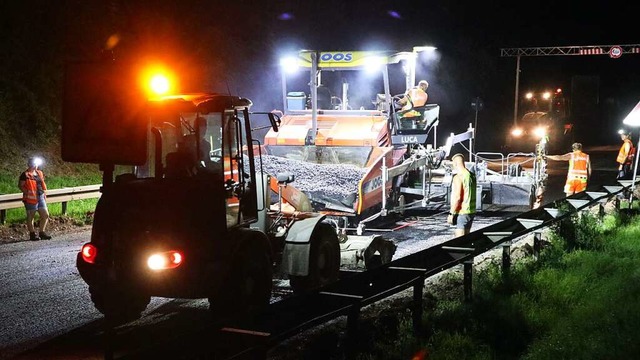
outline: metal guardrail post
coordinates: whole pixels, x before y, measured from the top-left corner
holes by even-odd
[[[355,302],[351,307],[347,316],[347,354],[348,354],[347,358],[352,359],[356,353],[357,345],[357,340],[358,324],[360,315],[360,311],[361,307],[359,302]]]
[[[470,301],[472,297],[472,275],[473,257],[469,258],[471,259],[462,260],[463,268],[463,283],[464,301]],[[474,248],[464,247],[442,246],[441,249],[447,251],[453,258],[462,259],[462,257],[472,254],[475,250]]]
[[[423,290],[425,278],[424,276],[421,276],[415,283],[413,287],[413,309],[412,314],[413,328],[414,334],[419,335],[422,329],[423,302]]]
[[[503,277],[508,277],[510,273],[511,261],[511,241],[506,241],[506,242],[502,244],[502,273]]]
[[[474,262],[472,257],[472,259],[463,262],[464,274],[463,282],[464,294],[464,299],[466,303],[472,300],[472,285],[473,269],[472,267]]]
[[[66,215],[67,213],[67,203],[66,201],[61,203],[61,211],[62,215]]]
[[[541,244],[542,236],[541,232],[537,231],[534,232],[533,247],[533,255],[536,260],[538,259],[540,254],[542,245]]]
[[[0,211],[0,225],[4,225],[6,220],[6,211],[7,210],[3,209],[1,210]]]

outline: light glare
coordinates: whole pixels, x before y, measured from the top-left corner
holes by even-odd
[[[151,89],[155,94],[160,95],[166,94],[169,90],[169,81],[167,77],[161,74],[156,74],[158,75],[153,76],[150,81],[150,85]]]
[[[293,73],[297,71],[298,69],[298,62],[296,58],[294,57],[285,57],[280,60],[280,65],[283,69],[285,71],[288,73]]]
[[[534,129],[534,135],[539,138],[542,138],[546,136],[546,128],[542,127],[539,127]]]
[[[165,252],[152,254],[147,261],[147,265],[150,269],[155,271],[159,270],[170,269],[178,267],[183,261],[183,257],[181,253],[177,251],[169,251]]]

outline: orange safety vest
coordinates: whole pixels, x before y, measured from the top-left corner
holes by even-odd
[[[581,151],[578,150],[571,153],[571,158],[569,162],[569,167],[567,181],[577,179],[584,180],[586,183],[588,176],[588,169],[589,155]]]
[[[619,151],[616,161],[620,164],[631,164],[635,155],[635,151],[636,151],[631,140],[627,138],[628,139],[625,139]],[[627,152],[626,150],[626,146],[627,142],[629,145],[629,151]]]
[[[36,179],[31,172],[27,171],[24,172],[26,176],[23,192],[23,201],[29,204],[38,204],[37,187],[37,183]],[[45,190],[47,189],[43,172],[39,170],[35,170],[41,180],[42,184],[42,189]]]
[[[409,90],[406,95],[405,95],[407,99],[407,103],[403,106],[402,110],[407,112],[411,110],[416,107],[420,107],[426,105],[428,96],[422,89],[418,87],[414,87]],[[417,116],[420,114],[416,112],[416,115],[412,115],[406,114],[403,116]]]

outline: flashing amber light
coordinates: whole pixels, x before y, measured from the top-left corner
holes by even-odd
[[[526,93],[525,98],[530,100],[531,99],[533,98],[533,93],[529,92],[530,93]]]
[[[173,251],[168,251],[159,253],[155,253],[148,257],[147,262],[147,266],[152,270],[156,271],[170,269],[178,267],[183,261],[183,256],[180,252],[171,250]]]
[[[88,243],[84,245],[83,246],[81,250],[82,257],[85,262],[92,264],[94,263],[97,255],[97,248],[93,245],[89,243]]]
[[[161,74],[153,75],[150,80],[149,84],[151,91],[157,95],[163,95],[167,94],[170,88],[170,84],[169,80],[166,76]]]
[[[159,98],[163,96],[170,95],[177,90],[177,83],[175,75],[165,67],[160,65],[153,65],[142,68],[139,74],[139,83],[142,89],[146,94],[148,99]]]

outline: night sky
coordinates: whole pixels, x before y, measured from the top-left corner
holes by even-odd
[[[289,51],[308,49],[324,51],[351,50],[391,50],[406,51],[417,45],[432,45],[438,47],[438,60],[427,63],[418,69],[417,78],[429,80],[429,102],[441,104],[441,124],[445,131],[463,131],[474,116],[469,103],[477,96],[483,99],[485,107],[479,116],[479,134],[487,124],[508,126],[513,116],[516,58],[500,58],[500,48],[632,44],[640,43],[637,31],[630,30],[635,22],[632,2],[614,1],[587,2],[483,1],[386,1],[370,0],[280,1],[130,0],[94,1],[68,0],[62,1],[27,0],[20,2],[4,2],[2,44],[6,55],[2,62],[3,71],[13,71],[12,66],[24,67],[18,54],[38,63],[56,62],[57,66],[66,61],[98,57],[110,36],[116,35],[118,40],[112,50],[115,58],[158,58],[169,61],[182,73],[190,90],[229,92],[251,98],[257,111],[266,111],[282,107],[278,57]],[[640,98],[640,83],[637,72],[640,62],[640,54],[611,59],[607,56],[522,57],[521,66],[520,89],[551,87],[571,88],[572,78],[577,75],[596,76],[599,80],[599,113],[600,123],[613,128]]]

